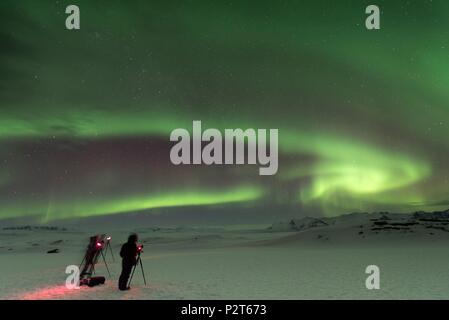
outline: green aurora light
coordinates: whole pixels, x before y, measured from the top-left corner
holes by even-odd
[[[129,4],[118,1],[78,1],[82,16],[81,31],[71,32],[64,29],[66,2],[7,1],[0,3],[1,34],[0,65],[0,218],[39,216],[46,220],[123,213],[162,207],[238,203],[264,206],[268,202],[301,206],[302,210],[334,215],[350,211],[393,210],[401,211],[442,209],[449,205],[449,96],[446,84],[449,80],[449,3],[443,0],[423,3],[402,4],[379,0],[382,11],[382,30],[367,33],[364,24],[366,1],[305,1],[289,3],[258,2],[257,7],[249,3],[174,2],[170,4],[141,2]],[[262,180],[252,168],[172,168],[168,162],[169,132],[178,127],[190,128],[192,120],[201,120],[210,128],[279,128],[280,172],[273,178]]]

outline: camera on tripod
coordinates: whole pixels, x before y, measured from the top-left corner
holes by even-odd
[[[100,284],[105,284],[105,277],[99,276],[92,277],[95,275],[95,266],[98,262],[100,255],[102,258],[108,273],[110,277],[111,275],[106,260],[106,255],[109,250],[114,261],[115,260],[111,246],[111,236],[107,236],[104,234],[100,235],[97,235],[90,237],[89,245],[87,247],[86,252],[80,266],[80,285],[87,285],[90,287]]]
[[[140,265],[143,279],[144,280],[144,284],[147,285],[146,280],[145,274],[141,257],[141,253],[143,252],[144,245],[142,244],[138,245],[137,246],[137,259],[132,271],[131,276],[128,283],[128,287],[130,287],[134,274],[135,271],[138,265]]]

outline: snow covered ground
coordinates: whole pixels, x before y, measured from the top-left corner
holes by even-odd
[[[120,272],[119,247],[131,230],[107,230],[112,237],[115,263],[109,253],[106,258],[113,277],[108,278],[104,263],[98,263],[97,273],[107,277],[106,284],[93,288],[83,287],[78,290],[65,289],[65,266],[73,264],[79,264],[89,236],[107,231],[71,227],[52,230],[33,228],[21,229],[0,227],[0,299],[449,299],[449,232],[445,218],[428,219],[409,215],[386,216],[381,214],[372,215],[358,214],[334,219],[302,219],[273,224],[270,228],[263,226],[243,228],[187,228],[163,229],[140,226],[135,228],[145,246],[143,259],[148,285],[144,286],[140,271],[136,271],[132,290],[123,293],[117,290],[117,280]],[[365,286],[365,267],[373,264],[380,267],[380,290],[367,290]],[[50,249],[60,249],[59,253],[47,254]]]

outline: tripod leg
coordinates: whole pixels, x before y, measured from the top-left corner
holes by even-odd
[[[107,270],[110,278],[111,278],[111,275],[106,261],[105,257],[103,253],[103,251],[101,251],[101,254]]]
[[[113,252],[112,247],[108,241],[108,244],[111,254],[113,261],[114,262],[115,262],[115,258]]]
[[[143,264],[141,259],[138,260],[140,260],[140,264],[143,278],[145,286],[147,285],[144,271]]]
[[[133,267],[133,268],[129,281],[127,286],[130,287],[131,282],[133,278],[135,270],[137,266],[138,261]],[[140,256],[138,259],[140,260]]]
[[[86,254],[83,258],[82,262],[80,263],[79,267],[80,269],[83,264],[86,258]]]

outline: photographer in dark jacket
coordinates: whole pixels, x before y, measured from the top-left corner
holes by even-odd
[[[128,284],[128,280],[133,267],[137,261],[136,256],[137,258],[138,249],[137,244],[138,238],[137,234],[131,234],[128,238],[127,243],[123,244],[120,253],[121,258],[122,256],[122,270],[121,274],[119,278],[119,290],[129,290]]]

